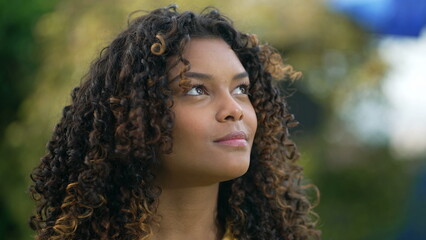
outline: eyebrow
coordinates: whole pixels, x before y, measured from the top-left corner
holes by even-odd
[[[214,77],[212,75],[203,73],[193,72],[187,72],[183,74],[185,75],[184,76],[189,78],[193,78],[201,80],[212,80]],[[247,72],[242,72],[237,74],[231,79],[233,80],[237,80],[241,79],[246,78],[249,76]]]

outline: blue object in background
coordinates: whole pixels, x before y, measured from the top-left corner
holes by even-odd
[[[375,33],[388,35],[419,36],[422,30],[426,25],[426,0],[329,0],[328,3],[331,9],[347,14],[357,22]]]

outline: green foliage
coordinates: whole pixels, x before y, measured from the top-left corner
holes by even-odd
[[[33,29],[39,17],[52,9],[56,1],[51,0],[47,1],[35,0],[37,1],[9,1],[1,0],[0,5],[0,100],[2,106],[0,109],[0,132],[2,136],[0,143],[0,236],[5,239],[28,239],[31,233],[26,225],[29,211],[31,211],[31,206],[26,190],[28,183],[28,168],[23,166],[27,161],[16,161],[21,150],[26,151],[26,149],[17,149],[14,145],[13,140],[6,137],[7,128],[11,126],[12,122],[20,118],[19,113],[19,107],[25,98],[30,94],[36,83],[34,76],[40,66],[39,58],[41,53],[38,50],[38,45],[35,39]]]
[[[314,178],[316,183],[321,190],[322,197],[318,211],[323,221],[324,239],[341,239],[344,235],[344,239],[394,239],[397,234],[397,228],[401,223],[401,217],[404,212],[407,199],[409,179],[407,169],[405,169],[403,163],[393,161],[387,152],[381,150],[373,149],[369,152],[365,151],[357,155],[359,161],[362,162],[350,167],[341,167],[331,166],[325,167],[327,163],[325,159],[322,159],[324,166],[322,170],[317,170],[317,174]]]
[[[55,1],[52,0],[48,1],[12,1],[0,0],[0,7],[1,15],[0,26],[0,100],[2,104],[0,111],[1,118],[0,123],[1,132],[3,132],[5,125],[16,118],[16,110],[22,101],[34,86],[34,80],[33,76],[39,65],[38,58],[37,45],[34,38],[33,31],[34,26],[40,16],[51,9]]]

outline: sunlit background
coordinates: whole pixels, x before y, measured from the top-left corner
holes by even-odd
[[[279,83],[289,96],[292,111],[301,124],[291,132],[302,154],[300,163],[304,166],[306,181],[316,184],[321,192],[320,204],[316,209],[320,216],[319,225],[325,240],[394,239],[402,240],[426,239],[426,0],[283,0],[207,1],[177,1],[180,11],[191,10],[199,11],[209,5],[217,7],[232,19],[241,30],[257,34],[264,41],[278,48],[286,60],[305,75],[302,80],[292,84]],[[136,10],[150,10],[168,5],[173,2],[160,0],[72,0],[52,0],[12,1],[0,0],[0,115],[0,239],[15,240],[33,239],[27,223],[33,208],[27,189],[30,183],[29,174],[45,151],[45,146],[61,114],[61,110],[70,100],[70,93],[87,71],[90,63],[113,38],[126,27],[129,13]]]

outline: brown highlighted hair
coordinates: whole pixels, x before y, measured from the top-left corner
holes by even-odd
[[[245,175],[220,184],[217,223],[222,229],[229,225],[235,238],[242,240],[251,239],[318,239],[320,234],[315,228],[312,207],[306,196],[302,182],[302,168],[295,163],[299,156],[296,146],[289,138],[288,128],[296,125],[293,115],[289,113],[285,100],[273,83],[273,79],[292,80],[300,76],[290,65],[284,64],[279,54],[271,46],[260,44],[255,35],[243,33],[235,29],[231,21],[215,9],[209,8],[198,14],[188,11],[179,13],[174,6],[155,10],[133,20],[125,31],[119,34],[92,65],[83,82],[72,91],[72,103],[64,108],[61,120],[57,125],[47,146],[47,152],[31,175],[33,182],[30,191],[37,204],[37,209],[29,222],[38,240],[71,239],[95,239],[112,240],[149,239],[160,222],[156,211],[161,190],[154,182],[159,153],[169,153],[173,150],[171,133],[174,125],[173,113],[170,108],[173,100],[169,86],[167,59],[174,56],[186,66],[181,72],[189,70],[191,64],[181,56],[185,44],[192,38],[219,38],[224,40],[234,51],[249,74],[250,83],[249,96],[257,115],[258,127],[252,150],[249,170]]]

